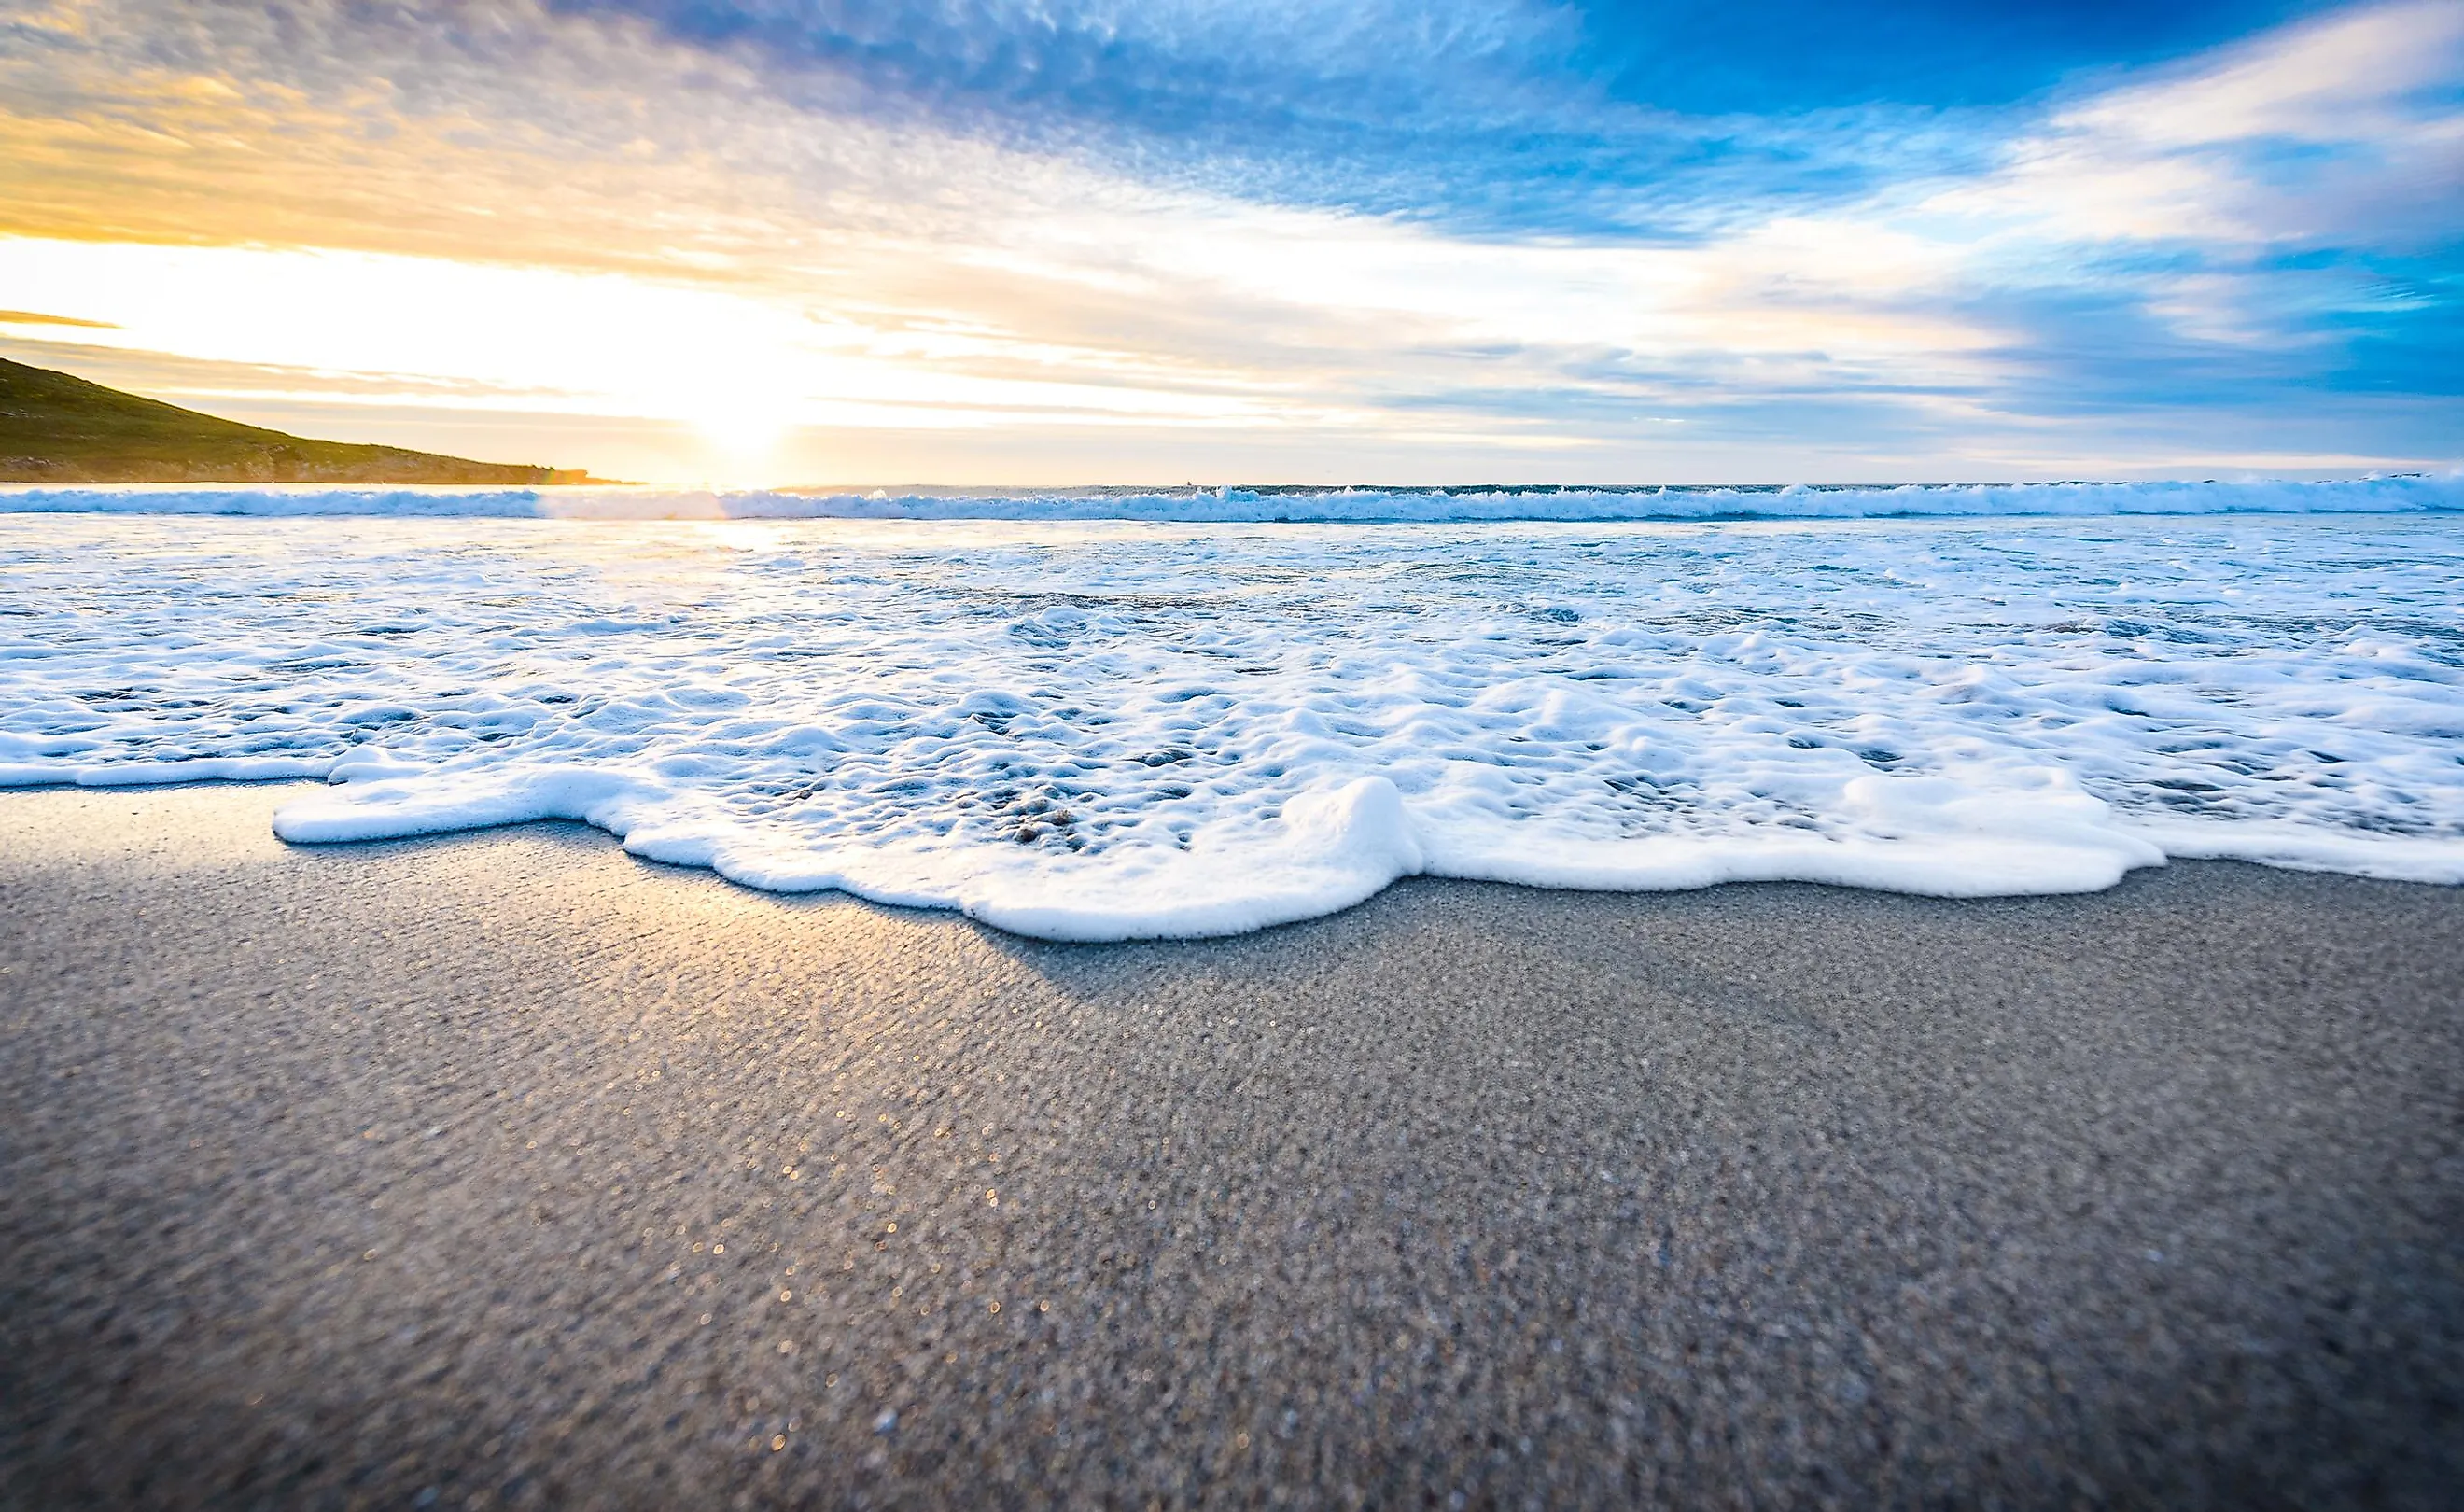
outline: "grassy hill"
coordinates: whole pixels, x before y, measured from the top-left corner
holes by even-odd
[[[67,483],[267,482],[421,484],[539,484],[590,482],[585,472],[527,465],[492,464],[390,447],[317,441],[230,421],[109,388],[71,375],[0,359],[0,481]]]

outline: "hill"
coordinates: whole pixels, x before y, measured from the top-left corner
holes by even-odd
[[[110,388],[71,375],[0,359],[0,481],[61,483],[263,482],[419,484],[546,484],[592,482],[585,472],[531,465],[493,464],[391,447],[319,441],[230,421]]]

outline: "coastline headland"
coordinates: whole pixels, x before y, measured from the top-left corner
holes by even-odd
[[[215,417],[104,386],[76,376],[0,359],[0,482],[61,484],[260,483],[543,486],[604,483],[583,470],[483,462],[387,446],[314,440]]]

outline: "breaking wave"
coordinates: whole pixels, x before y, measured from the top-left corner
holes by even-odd
[[[822,519],[1075,521],[1122,520],[1195,523],[1402,523],[1675,521],[1679,520],[2360,514],[2464,513],[2464,476],[2404,475],[2346,480],[1659,488],[1261,488],[868,493],[680,490],[594,487],[533,489],[182,485],[32,487],[0,490],[0,513],[282,516],[494,517],[584,519]]]

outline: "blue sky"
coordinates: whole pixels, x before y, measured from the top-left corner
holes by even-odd
[[[1281,203],[1402,216],[1482,234],[1685,236],[1809,200],[1838,200],[1914,175],[1987,168],[2001,142],[2060,90],[2173,61],[2329,7],[2280,0],[2184,0],[2174,5],[1772,4],[1522,4],[1200,5],[881,4],[821,0],[562,0],[566,15],[641,18],[682,46],[757,59],[780,98],[1095,158],[1128,174]]]
[[[2361,4],[1780,5],[969,0],[512,0],[496,5],[10,0],[0,17],[0,305],[104,326],[0,324],[0,350],[295,428],[582,464],[636,476],[960,482],[1415,479],[1703,480],[2312,472],[2454,465],[2464,451],[2458,299],[2464,273],[2464,0]]]

